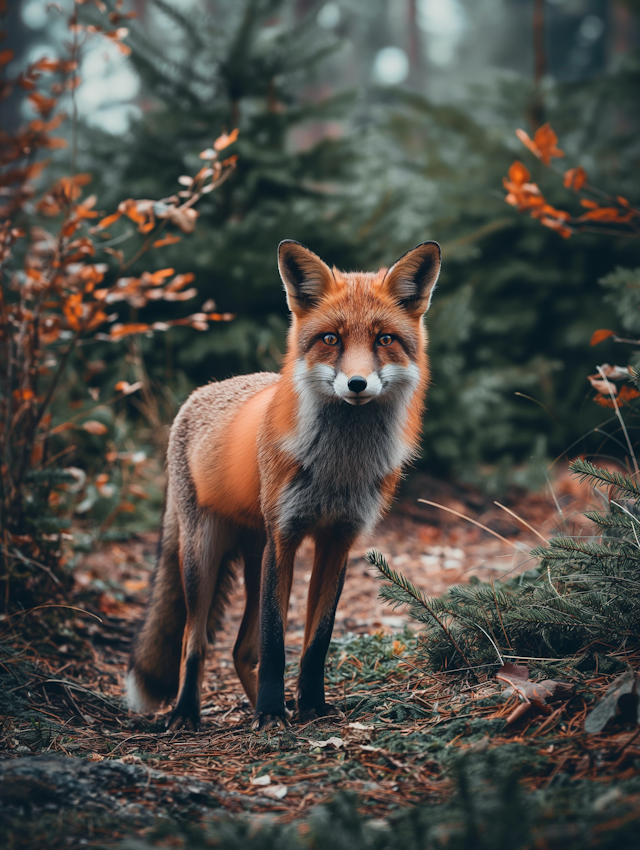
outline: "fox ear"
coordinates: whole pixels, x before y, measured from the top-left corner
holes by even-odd
[[[278,247],[278,267],[286,292],[288,306],[294,314],[301,316],[318,304],[325,293],[336,284],[332,273],[328,266],[316,255],[303,245],[293,240],[283,240]]]
[[[426,312],[430,304],[432,294],[440,272],[441,262],[441,252],[440,245],[432,240],[420,244],[403,255],[388,271],[382,284],[382,290],[390,294],[402,308],[412,313],[420,315]]]

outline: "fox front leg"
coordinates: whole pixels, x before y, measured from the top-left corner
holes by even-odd
[[[286,713],[284,693],[285,650],[284,637],[293,573],[294,559],[298,542],[284,541],[269,534],[263,555],[260,598],[260,640],[258,675],[258,690],[252,729],[259,731],[285,728],[288,724]]]
[[[316,536],[314,564],[309,588],[304,643],[298,686],[298,707],[300,720],[304,722],[331,715],[343,716],[340,710],[326,702],[324,690],[324,672],[325,660],[333,629],[336,610],[343,587],[349,550],[353,541],[353,535],[346,529],[332,528],[330,532],[324,531]]]

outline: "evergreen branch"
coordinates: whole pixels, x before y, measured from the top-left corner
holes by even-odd
[[[439,618],[431,608],[422,593],[406,578],[392,569],[380,551],[376,550],[370,550],[365,557],[367,561],[378,569],[382,576],[403,590],[408,596],[412,598],[428,612],[444,632],[467,666],[472,666],[462,650],[443,621]]]
[[[581,483],[586,480],[592,483],[596,482],[614,487],[629,497],[629,498],[640,499],[640,488],[630,476],[613,470],[608,470],[597,467],[588,461],[583,459],[576,459],[570,465],[570,471],[579,475]]]
[[[619,513],[603,514],[597,511],[588,511],[583,515],[601,529],[625,529],[632,530],[634,523],[634,519],[623,513]]]

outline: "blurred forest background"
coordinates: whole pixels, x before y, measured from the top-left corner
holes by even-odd
[[[637,846],[638,759],[636,719],[638,646],[640,362],[640,0],[57,0],[0,0],[0,624],[1,751],[28,758],[0,758],[0,798],[16,811],[7,846],[74,846],[50,800],[53,774],[60,775],[60,808],[84,831],[74,769],[93,776],[89,814],[113,785],[156,818],[165,810],[189,817],[175,783],[198,776],[244,800],[267,793],[267,768],[290,788],[273,784],[272,806],[294,819],[338,787],[366,792],[375,818],[420,798],[425,814],[391,822],[393,841],[465,848],[517,846],[512,831],[538,833],[518,846]],[[133,627],[148,590],[164,499],[164,458],[170,423],[192,389],[211,380],[281,365],[289,319],[276,261],[277,244],[295,238],[341,269],[378,269],[426,239],[443,246],[443,272],[427,320],[433,376],[418,472],[406,484],[397,510],[375,533],[380,552],[354,554],[328,669],[328,683],[355,723],[357,735],[320,741],[291,733],[261,742],[242,733],[247,716],[228,658],[244,594],[239,586],[212,662],[217,676],[205,709],[214,751],[186,752],[183,741],[158,735],[163,719],[131,718],[122,704],[122,683]],[[334,807],[314,846],[387,846],[379,818],[363,833],[354,813],[336,817]],[[408,621],[378,616],[369,564],[384,578],[381,600],[405,606],[424,632],[382,635]],[[310,552],[301,551],[288,634],[302,643]],[[552,706],[526,695],[540,672],[545,686],[577,685]],[[278,846],[279,832],[247,830],[238,820],[243,845]],[[142,777],[137,791],[112,780],[112,769]],[[519,678],[506,703],[497,668]],[[545,545],[530,553],[522,527]],[[47,801],[46,819],[34,817],[35,798]],[[44,770],[32,787],[20,771]],[[449,521],[432,520],[416,496]],[[516,776],[526,776],[527,795],[520,800]]]
[[[102,533],[133,520],[143,502],[155,523],[162,500],[161,484],[151,473],[145,487],[130,484],[145,458],[161,459],[169,423],[192,388],[213,379],[280,366],[288,318],[276,264],[276,246],[282,238],[298,239],[330,263],[347,270],[386,266],[419,241],[436,238],[444,248],[443,274],[428,319],[433,376],[421,463],[433,475],[458,477],[497,491],[511,483],[539,486],[550,460],[560,455],[595,452],[602,438],[589,434],[604,418],[586,378],[595,369],[590,335],[603,326],[640,332],[636,271],[608,281],[626,296],[609,302],[599,281],[616,270],[640,267],[640,241],[586,232],[567,239],[504,204],[502,179],[515,156],[523,159],[551,204],[564,207],[567,192],[549,171],[522,148],[513,131],[551,123],[566,154],[561,168],[585,165],[591,183],[635,201],[640,195],[640,4],[634,0],[261,0],[134,0],[130,3],[82,3],[77,7],[86,25],[107,12],[120,34],[117,40],[88,42],[80,57],[80,87],[62,103],[78,120],[57,130],[71,145],[52,152],[54,173],[67,174],[72,155],[77,171],[91,174],[100,207],[110,210],[127,198],[162,198],[178,191],[177,179],[202,167],[201,153],[224,131],[240,130],[228,152],[237,157],[236,170],[224,184],[201,200],[196,232],[162,247],[132,267],[132,274],[169,268],[194,276],[198,309],[235,314],[233,321],[112,342],[100,337],[76,349],[54,400],[54,423],[95,408],[120,381],[143,387],[90,415],[108,432],[83,434],[64,461],[90,474],[74,495],[76,518],[98,519]],[[68,9],[36,0],[8,1],[5,23],[14,57],[4,70],[15,74],[43,57],[56,58],[68,40]],[[160,322],[193,314],[194,305],[149,301],[119,304],[119,322]],[[2,127],[10,132],[36,115],[32,102],[14,94],[2,101]],[[124,217],[109,230],[111,256],[138,236]],[[131,463],[104,483],[106,449]],[[632,357],[607,339],[598,351],[599,361]],[[123,507],[122,483],[126,479],[130,505]]]

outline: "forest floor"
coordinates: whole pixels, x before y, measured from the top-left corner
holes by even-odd
[[[143,609],[154,564],[157,535],[149,532],[89,554],[76,571],[75,609],[61,613],[52,632],[46,609],[6,622],[0,648],[4,684],[0,692],[0,803],[10,823],[10,847],[36,847],[39,835],[48,847],[108,844],[131,832],[147,832],[159,819],[196,819],[219,809],[292,821],[340,791],[355,791],[361,812],[381,820],[412,804],[443,800],[452,788],[446,766],[460,753],[483,753],[500,746],[504,762],[518,766],[525,752],[536,754],[523,782],[527,791],[552,788],[556,782],[590,780],[597,788],[588,799],[604,813],[608,805],[606,782],[639,776],[640,743],[637,726],[617,724],[598,736],[583,734],[587,703],[605,692],[613,676],[596,675],[579,682],[576,696],[561,703],[549,714],[531,713],[520,722],[506,723],[519,698],[501,696],[504,688],[494,677],[499,664],[482,670],[435,674],[425,671],[415,657],[414,621],[377,598],[379,582],[363,555],[373,546],[427,595],[438,595],[473,576],[496,583],[535,565],[528,551],[562,527],[572,533],[589,533],[581,514],[591,499],[590,491],[563,473],[554,482],[554,494],[511,493],[504,503],[510,513],[470,487],[448,485],[418,474],[407,482],[398,505],[372,536],[352,552],[327,665],[327,696],[345,712],[345,719],[297,723],[278,735],[250,731],[251,710],[233,669],[231,650],[243,608],[243,584],[239,579],[222,629],[207,662],[200,732],[164,732],[168,710],[154,717],[132,716],[123,703],[123,680],[133,631]],[[303,634],[305,602],[311,567],[311,548],[304,546],[296,564],[287,635],[287,696],[292,697]],[[420,496],[476,519],[510,541],[510,546],[451,513],[416,502]],[[640,796],[616,794],[610,802],[625,800],[638,817]],[[45,817],[40,827],[31,822],[33,813]],[[89,827],[78,812],[92,811]]]

